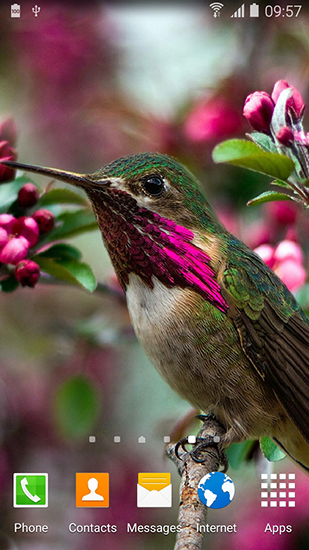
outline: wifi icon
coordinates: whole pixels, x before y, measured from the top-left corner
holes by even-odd
[[[213,16],[216,18],[220,16],[220,11],[224,6],[225,5],[219,2],[215,2],[211,4],[209,6],[214,12]]]

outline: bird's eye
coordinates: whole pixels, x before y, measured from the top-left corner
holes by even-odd
[[[143,188],[146,193],[147,194],[154,197],[157,197],[161,195],[164,189],[164,183],[160,176],[152,176],[148,178],[143,182]]]

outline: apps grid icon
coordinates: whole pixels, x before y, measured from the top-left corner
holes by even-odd
[[[286,473],[277,474],[271,473],[272,474],[262,473],[261,476],[261,507],[295,507],[295,473],[286,474]]]

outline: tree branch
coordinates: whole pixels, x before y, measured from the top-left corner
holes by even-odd
[[[206,523],[207,513],[207,507],[200,500],[197,493],[197,489],[199,482],[206,474],[219,469],[220,464],[219,453],[217,447],[210,447],[208,452],[205,455],[205,460],[202,464],[196,462],[191,458],[190,454],[181,449],[178,450],[179,459],[175,453],[175,443],[169,443],[166,448],[166,454],[175,464],[181,477],[178,523],[181,529],[177,536],[174,550],[202,550],[204,534],[198,528]],[[211,417],[206,420],[196,438],[201,438],[206,439],[210,436],[217,436],[222,437],[224,430],[222,426],[217,423],[216,419]]]

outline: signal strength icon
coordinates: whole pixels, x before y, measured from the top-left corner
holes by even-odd
[[[231,18],[244,18],[245,16],[245,4],[242,4],[231,16]]]
[[[209,6],[214,12],[213,16],[216,17],[214,18],[220,17],[220,11],[224,6],[224,4],[217,2],[213,2],[215,3],[210,4],[210,6]]]

